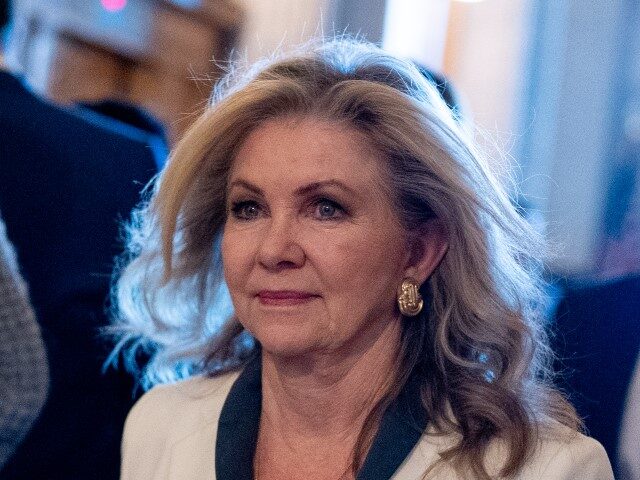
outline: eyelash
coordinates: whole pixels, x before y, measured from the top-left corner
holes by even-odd
[[[243,215],[243,210],[250,206],[255,206],[258,210],[260,207],[257,202],[249,200],[244,200],[242,201],[233,202],[231,206],[230,210],[234,218],[243,221],[247,221],[251,220],[256,217],[252,217]]]
[[[232,203],[230,210],[234,218],[241,221],[249,221],[257,218],[262,208],[258,202],[251,200],[241,200]],[[312,213],[314,217],[318,207],[322,205],[328,205],[335,209],[336,214],[330,217],[315,216],[319,221],[324,221],[339,220],[349,212],[337,202],[328,198],[322,197],[312,201],[309,206],[313,208]],[[245,210],[250,207],[254,207],[258,209],[258,212],[254,215],[247,215]]]
[[[322,197],[315,200],[311,204],[314,209],[314,213],[319,206],[324,205],[328,205],[335,209],[336,215],[329,217],[322,217],[318,216],[321,221],[339,220],[348,212],[337,202],[327,198]]]

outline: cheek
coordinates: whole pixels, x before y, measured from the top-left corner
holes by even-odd
[[[316,247],[317,259],[326,267],[321,269],[328,276],[325,280],[328,284],[333,284],[333,289],[352,295],[366,295],[370,292],[377,294],[384,293],[388,290],[392,290],[395,296],[395,284],[399,282],[398,278],[402,276],[403,268],[403,261],[405,256],[404,247],[399,241],[389,241],[389,237],[381,235],[371,236],[371,229],[359,235],[352,235],[332,242],[320,241],[314,242],[321,247]],[[362,289],[358,294],[357,289]]]
[[[223,232],[220,248],[221,248],[221,255],[223,266],[223,271],[226,279],[230,269],[230,266],[233,262],[233,257],[232,252],[230,249],[229,235],[226,229]]]
[[[246,251],[243,247],[241,237],[226,229],[223,233],[221,245],[221,254],[223,265],[223,271],[225,280],[233,297],[237,286],[242,284],[242,280],[246,267]]]
[[[223,270],[224,280],[228,289],[236,318],[244,325],[246,318],[250,318],[248,311],[249,306],[243,287],[246,283],[247,274],[247,253],[242,244],[242,236],[226,230],[223,233],[221,244],[221,254],[223,265]]]

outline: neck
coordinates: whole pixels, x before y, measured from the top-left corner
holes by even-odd
[[[329,354],[308,355],[303,358],[281,358],[263,351],[262,382],[263,399],[257,457],[273,470],[279,462],[290,465],[301,459],[307,465],[331,465],[334,471],[327,478],[338,478],[335,473],[343,473],[349,469],[352,452],[365,421],[372,408],[387,392],[397,369],[401,326],[399,321],[391,321],[366,350],[351,355],[333,351]],[[319,472],[305,472],[315,478],[324,478]]]
[[[309,355],[302,358],[281,358],[263,351],[263,370],[262,374],[263,396],[263,418],[280,424],[287,429],[295,428],[298,432],[324,436],[343,431],[351,431],[369,412],[371,408],[384,394],[393,380],[398,358],[398,347],[400,340],[400,322],[390,322],[365,351],[350,355],[333,352]]]

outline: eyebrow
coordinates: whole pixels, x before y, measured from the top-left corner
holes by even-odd
[[[237,186],[242,187],[255,193],[262,196],[263,195],[263,191],[258,187],[247,181],[241,180],[235,180],[229,184],[227,188],[227,192],[228,192],[233,188],[231,187]]]
[[[338,180],[332,179],[323,181],[315,182],[303,186],[296,189],[295,194],[298,196],[304,196],[327,187],[336,187],[351,195],[357,195],[356,191]],[[228,191],[235,186],[240,186],[257,194],[263,196],[263,191],[258,187],[247,181],[239,179],[240,180],[235,180],[229,184]]]

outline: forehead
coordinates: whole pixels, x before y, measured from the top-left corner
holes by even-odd
[[[373,187],[381,188],[384,180],[381,156],[374,149],[371,141],[365,134],[346,124],[310,118],[286,118],[270,120],[259,126],[248,135],[236,153],[230,173],[230,180],[240,177],[256,182],[299,183],[308,183],[334,179],[350,183],[356,188]]]

